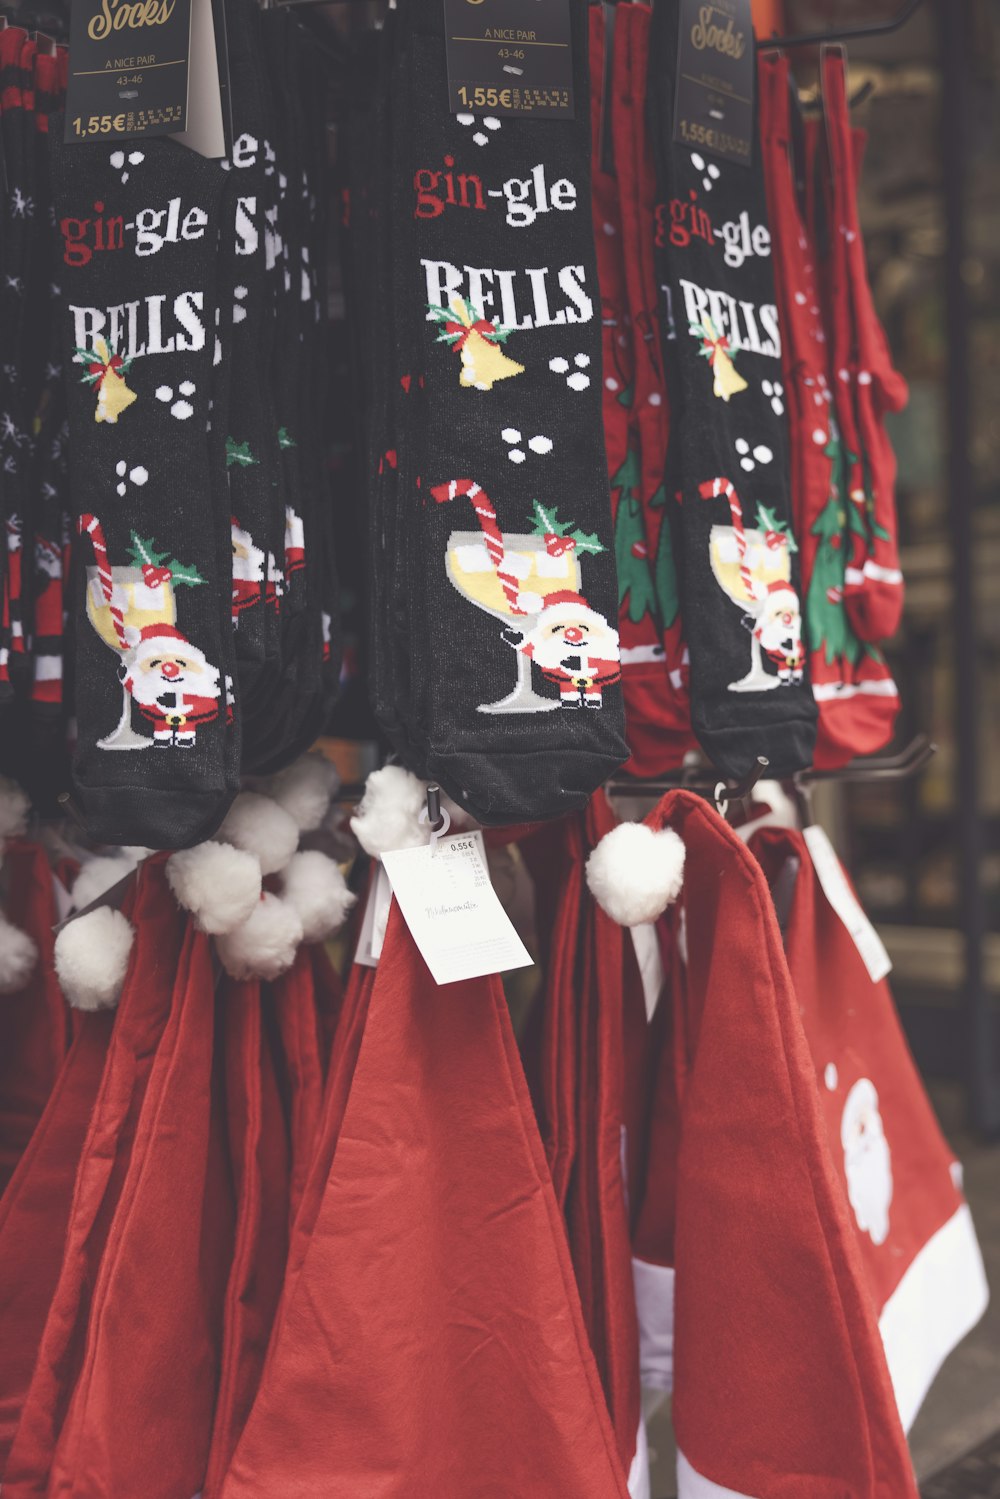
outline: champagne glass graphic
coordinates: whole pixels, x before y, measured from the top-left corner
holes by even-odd
[[[462,495],[470,500],[480,522],[480,531],[453,531],[447,545],[447,572],[452,583],[467,601],[506,624],[532,629],[549,595],[568,590],[579,591],[581,580],[577,546],[571,542],[553,549],[543,534],[501,533],[494,508],[478,485],[465,479],[431,489],[439,503]],[[559,701],[537,693],[532,686],[531,661],[522,651],[514,651],[517,677],[513,691],[497,702],[478,705],[478,712],[496,714],[550,712],[560,707]]]
[[[776,583],[791,584],[791,555],[795,545],[792,536],[770,517],[763,507],[759,507],[759,529],[744,530],[741,503],[732,484],[726,479],[718,478],[700,485],[702,498],[726,497],[730,507],[732,525],[712,525],[709,541],[710,561],[714,578],[730,600],[739,605],[750,619],[751,669],[745,677],[729,684],[729,690],[736,692],[760,692],[774,690],[781,686],[780,678],[765,671],[759,631],[766,613],[770,586]]]
[[[89,533],[97,565],[87,568],[86,605],[88,618],[102,641],[117,653],[122,663],[129,649],[127,631],[139,631],[151,624],[176,625],[176,605],[169,572],[164,569],[153,569],[136,566],[113,567],[109,564],[103,531],[96,517],[84,514],[80,521],[80,530]],[[147,749],[153,741],[131,728],[131,696],[123,684],[121,717],[115,729],[96,744],[99,748],[117,751]]]

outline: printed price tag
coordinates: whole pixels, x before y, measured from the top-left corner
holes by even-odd
[[[748,167],[753,153],[753,104],[755,80],[755,50],[750,0],[715,0],[710,5],[698,0],[680,0],[678,67],[674,129],[674,141],[694,151],[713,154]]]
[[[569,0],[444,0],[450,109],[454,113],[486,116],[477,126],[485,134],[491,128],[489,120],[498,115],[574,118],[573,67]]]
[[[455,834],[423,847],[382,854],[383,862],[404,919],[437,985],[445,984],[532,965],[532,960],[502,906],[491,884],[481,832]]]
[[[220,5],[218,16],[211,0],[74,0],[70,8],[69,65],[64,142],[129,140],[162,135],[172,135],[203,156],[222,157],[227,149],[223,94],[228,108],[228,66],[220,79],[219,58],[225,63],[224,20]],[[123,155],[121,166],[128,173],[131,164]]]
[[[892,964],[884,945],[853,893],[836,853],[823,828],[814,825],[805,829],[803,834],[818,878],[827,900],[842,922],[852,938],[873,982],[878,982],[891,972]]]

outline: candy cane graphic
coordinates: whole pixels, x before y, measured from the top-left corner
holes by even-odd
[[[703,500],[723,496],[728,500],[733,527],[736,534],[741,580],[750,600],[758,602],[758,593],[746,560],[747,545],[744,529],[741,503],[735,488],[728,479],[718,477],[713,480],[704,482],[698,487]]]
[[[120,606],[114,602],[113,574],[108,559],[106,542],[99,519],[93,514],[86,513],[80,516],[79,525],[80,534],[87,533],[90,537],[94,552],[97,569],[102,591],[109,610],[120,649],[125,653],[129,648],[125,633],[124,617]]]
[[[494,507],[486,494],[476,482],[470,479],[460,479],[431,488],[431,492],[437,503],[443,503],[460,496],[468,498],[478,518],[489,556],[512,613],[523,616],[527,611],[519,606],[520,591],[518,580],[505,568],[505,549],[502,534]]]

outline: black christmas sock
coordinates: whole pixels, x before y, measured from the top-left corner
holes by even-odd
[[[677,6],[658,5],[651,25],[648,100],[658,185],[658,281],[668,297],[663,306],[664,361],[671,378],[671,434],[666,490],[680,498],[682,608],[691,662],[692,724],[706,753],[722,774],[739,779],[761,754],[769,758],[771,775],[786,776],[811,763],[817,713],[805,671],[794,538],[791,534],[788,453],[781,373],[781,356],[760,146],[748,167],[716,159],[673,142],[678,23]]]
[[[82,540],[75,592],[77,659],[75,788],[90,830],[99,840],[175,848],[207,838],[220,822],[239,783],[239,714],[229,712],[234,663],[231,621],[231,541],[228,509],[217,502],[225,487],[209,472],[208,411],[213,375],[216,264],[224,174],[219,166],[170,141],[157,139],[122,145],[64,145],[54,139],[53,180],[63,259],[65,367],[69,408],[73,495]]]
[[[615,571],[600,397],[600,308],[591,219],[586,9],[572,7],[576,118],[574,122],[452,115],[448,105],[441,7],[433,0],[414,0],[398,20],[410,28],[409,225],[407,313],[422,332],[422,412],[415,428],[420,460],[404,504],[414,521],[405,548],[410,575],[411,735],[427,745],[427,769],[477,818],[492,823],[558,815],[582,803],[627,754],[623,733]]]

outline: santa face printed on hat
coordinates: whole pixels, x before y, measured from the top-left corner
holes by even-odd
[[[868,1233],[875,1245],[885,1243],[890,1228],[889,1211],[893,1196],[891,1154],[879,1108],[878,1094],[870,1078],[861,1078],[852,1087],[845,1102],[841,1123],[841,1135],[849,1200],[860,1231]]]

